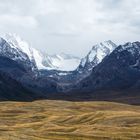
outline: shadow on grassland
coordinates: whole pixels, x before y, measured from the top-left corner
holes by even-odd
[[[87,92],[78,92],[80,93],[76,92],[69,93],[65,94],[67,93],[48,94],[47,96],[47,99],[52,100],[60,100],[73,101],[77,102],[75,101],[106,101],[122,103],[130,104],[135,105],[140,105],[140,93],[137,89],[137,91],[133,91],[129,90],[131,91],[103,91]]]
[[[54,100],[71,101],[76,102],[93,101],[104,101],[115,102],[128,104],[135,105],[140,105],[140,92],[139,90],[135,91],[130,90],[128,91],[111,91],[106,90],[102,91],[86,92],[74,92],[64,93],[51,93],[37,94],[27,91],[29,92],[13,93],[9,92],[9,95],[4,96],[4,92],[3,94],[0,94],[1,95],[3,95],[3,96],[0,97],[0,101],[11,101],[30,102],[38,100]]]

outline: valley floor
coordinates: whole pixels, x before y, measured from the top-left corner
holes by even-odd
[[[42,101],[26,102],[0,102],[0,140],[136,140],[140,139],[140,106],[135,106],[116,103],[106,102],[76,102],[43,100]]]

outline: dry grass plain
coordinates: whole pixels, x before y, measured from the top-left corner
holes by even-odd
[[[0,102],[0,140],[140,140],[140,106],[134,106],[116,103],[106,102],[75,102],[61,101],[41,100],[43,101],[25,102]]]

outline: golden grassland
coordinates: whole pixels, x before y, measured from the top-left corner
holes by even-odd
[[[0,140],[140,140],[140,106],[135,106],[116,103],[106,102],[75,102],[61,101],[41,100],[43,101],[25,102],[0,102]]]

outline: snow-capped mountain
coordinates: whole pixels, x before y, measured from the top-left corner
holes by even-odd
[[[39,70],[54,70],[67,71],[71,71],[76,69],[80,62],[80,58],[67,54],[63,53],[55,55],[48,55],[47,53],[43,53],[40,51],[30,46],[27,42],[22,40],[20,37],[15,34],[7,34],[2,38],[4,38],[12,49],[17,50],[26,54],[30,60],[30,61],[35,63],[35,64]]]
[[[49,56],[51,57],[49,58],[51,62],[51,63],[55,68],[56,69],[62,71],[71,71],[75,70],[80,63],[81,59],[72,55],[66,54],[65,53],[61,53],[61,54]]]
[[[93,47],[92,49],[85,58],[82,59],[78,68],[77,71],[81,72],[80,73],[84,70],[86,71],[90,71],[101,62],[102,62],[102,60],[112,52],[117,46],[116,44],[109,40],[110,41],[106,41],[98,44],[94,46]]]
[[[45,98],[52,95],[51,93],[57,93],[52,97],[56,97],[60,95],[60,93],[71,96],[71,93],[74,93],[73,96],[79,98],[84,95],[86,95],[84,99],[90,98],[88,99],[95,98],[104,99],[104,95],[109,98],[112,97],[117,98],[121,95],[113,94],[107,94],[110,92],[105,92],[105,94],[98,94],[93,95],[96,91],[103,90],[103,91],[107,90],[109,91],[116,90],[116,91],[124,89],[127,91],[130,89],[137,89],[139,94],[140,86],[140,42],[128,43],[124,45],[117,46],[111,41],[107,41],[94,46],[93,47],[86,57],[82,59],[80,64],[78,68],[74,70],[77,66],[80,61],[80,59],[74,56],[62,53],[58,55],[48,55],[47,53],[43,53],[33,48],[25,42],[15,35],[9,35],[3,38],[0,38],[0,91],[0,97],[9,99],[13,99],[19,97],[19,99],[24,99],[24,97],[30,97],[36,99]],[[128,94],[123,93],[122,96],[129,97]],[[11,89],[13,91],[11,97],[9,93]],[[27,96],[23,94],[28,93]],[[93,96],[87,96],[91,94]],[[62,96],[62,100],[65,96]],[[133,96],[131,93],[130,97]],[[88,94],[84,94],[88,92]]]
[[[37,69],[42,70],[50,70],[69,71],[74,71],[75,69],[80,73],[82,73],[83,70],[87,71],[87,72],[92,70],[92,68],[99,64],[103,59],[103,58],[111,53],[117,46],[116,44],[115,44],[111,41],[106,41],[102,43],[95,45],[85,58],[81,59],[72,55],[66,54],[64,53],[52,55],[48,55],[47,53],[43,52],[40,51],[30,46],[27,42],[22,40],[20,37],[15,34],[7,34],[2,38],[4,38],[11,48],[19,52],[22,52],[28,57],[30,61],[36,65]],[[19,57],[23,57],[23,54],[22,56]]]
[[[0,38],[0,56],[6,57],[15,61],[19,63],[20,64],[24,65],[24,68],[30,70],[28,69],[32,70],[36,69],[36,66],[34,62],[32,60],[31,62],[27,54],[22,51],[21,49],[17,48],[14,47],[5,40],[2,38]]]
[[[113,90],[115,89],[119,90],[124,89],[129,89],[135,87],[135,89],[139,88],[140,90],[140,42],[136,42],[132,43],[126,43],[125,45],[121,45],[116,48],[101,64],[94,68],[89,76],[82,80],[78,86],[79,89],[83,88],[90,91],[95,90],[100,90],[109,89]]]

